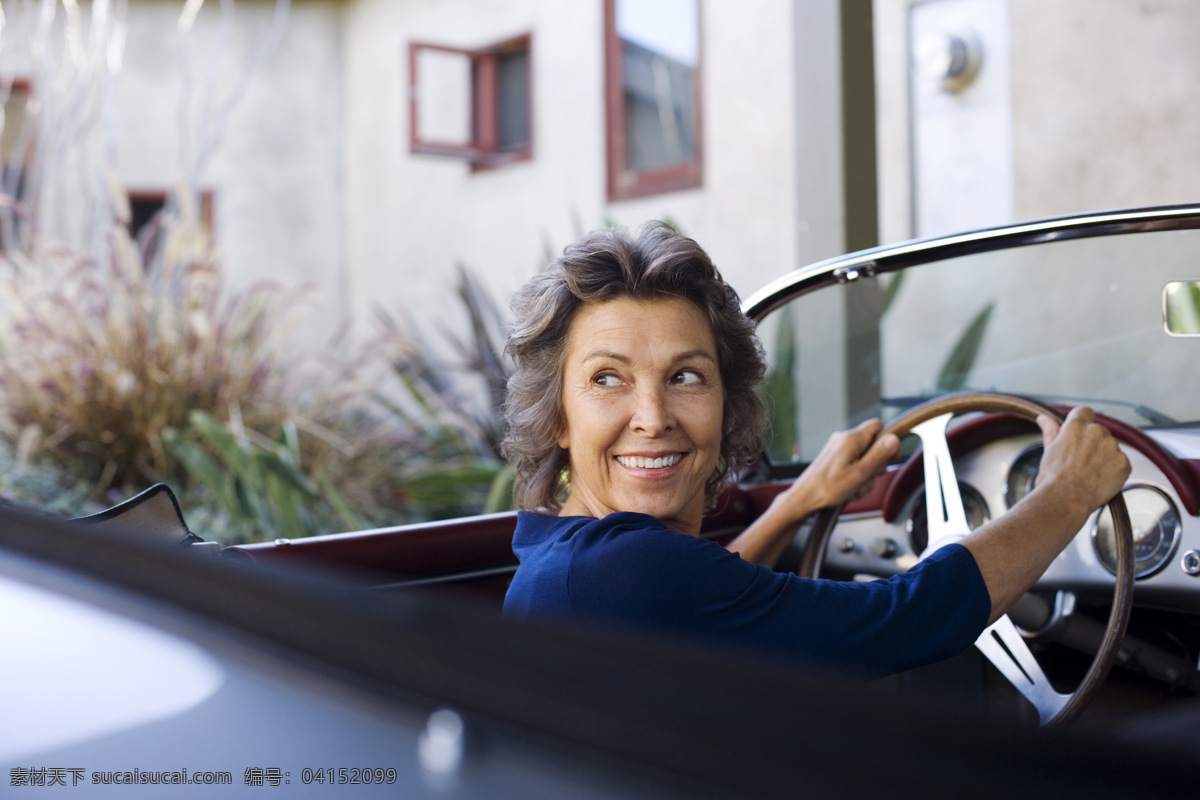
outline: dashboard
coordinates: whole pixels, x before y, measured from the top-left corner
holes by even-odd
[[[1135,446],[1123,441],[1121,447],[1131,462],[1132,472],[1122,493],[1129,510],[1134,536],[1136,586],[1134,604],[1200,613],[1200,517],[1190,514],[1177,489],[1156,461],[1200,458],[1200,432],[1173,431],[1148,433],[1149,439]],[[862,580],[893,575],[912,567],[927,542],[924,489],[919,480],[913,488],[900,479],[906,465],[894,467],[884,479],[901,491],[898,508],[844,513],[832,535],[825,559],[825,569]],[[980,444],[955,458],[957,477],[969,525],[974,528],[1006,512],[1032,489],[1041,455],[1041,435],[1032,432],[1008,435]],[[1042,591],[1069,590],[1084,593],[1111,593],[1115,564],[1111,516],[1106,507],[1092,514],[1071,543],[1054,561],[1037,585]]]

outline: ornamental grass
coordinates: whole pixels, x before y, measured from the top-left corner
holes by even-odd
[[[49,244],[36,245],[28,252],[8,251],[1,260],[5,313],[0,335],[0,428],[17,446],[20,462],[37,455],[55,461],[69,474],[95,475],[97,490],[147,483],[173,476],[175,466],[160,437],[165,428],[185,426],[191,410],[202,409],[225,421],[236,407],[249,428],[272,430],[285,418],[286,374],[279,368],[283,325],[296,296],[280,287],[261,286],[235,295],[226,292],[219,269],[196,231],[169,237],[149,270],[124,227],[115,226],[109,240],[109,257],[102,260]]]

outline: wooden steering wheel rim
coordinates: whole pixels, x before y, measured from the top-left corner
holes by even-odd
[[[1119,493],[1107,504],[1113,519],[1117,553],[1116,576],[1113,603],[1102,642],[1086,674],[1066,705],[1042,727],[1060,727],[1078,716],[1105,680],[1120,648],[1131,612],[1134,581],[1134,563],[1132,529],[1124,499]],[[1061,423],[1065,417],[1056,409],[1028,398],[998,393],[963,392],[940,397],[911,409],[887,425],[880,435],[892,433],[902,437],[921,423],[945,414],[958,414],[966,412],[1000,412],[1033,421],[1042,413]],[[814,522],[797,573],[803,577],[818,577],[824,554],[842,508],[822,509]]]

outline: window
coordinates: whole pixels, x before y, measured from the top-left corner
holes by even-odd
[[[132,237],[137,238],[144,232],[149,233],[156,232],[158,223],[157,217],[164,207],[166,202],[166,192],[140,192],[130,191],[129,195],[130,215],[129,231]],[[147,229],[147,225],[153,224],[155,228]]]
[[[0,81],[0,100],[3,110],[3,118],[0,118],[0,159],[6,171],[10,169],[21,169],[26,165],[32,143],[32,127],[28,117],[31,88],[30,81],[23,79],[16,79],[11,81]]]
[[[532,158],[531,67],[531,35],[523,35],[488,47],[472,50],[413,42],[409,46],[410,112],[410,148],[412,152],[466,158],[476,170]]]
[[[700,29],[698,0],[606,0],[606,94],[609,198],[616,200],[699,186],[701,182],[700,89]]]
[[[4,115],[0,118],[0,250],[6,249],[10,244],[18,241],[19,219],[16,206],[25,199],[26,174],[33,154],[34,138],[33,122],[31,116],[31,83],[26,79],[18,78],[10,80],[0,80],[0,106]]]
[[[133,189],[127,192],[130,209],[129,233],[139,244],[145,258],[157,247],[161,231],[159,215],[167,204],[168,192],[157,190]],[[207,231],[211,232],[213,228],[213,213],[214,199],[212,190],[204,190],[199,193],[199,221]]]

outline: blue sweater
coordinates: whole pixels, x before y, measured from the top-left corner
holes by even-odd
[[[724,641],[751,648],[876,675],[890,674],[951,657],[970,646],[986,626],[990,610],[990,597],[972,554],[959,544],[944,547],[905,573],[884,580],[856,583],[801,578],[746,561],[713,542],[671,531],[654,517],[625,511],[602,518],[547,516],[521,511],[512,545],[521,563],[507,593],[503,613],[513,617],[552,617],[628,624]]]

